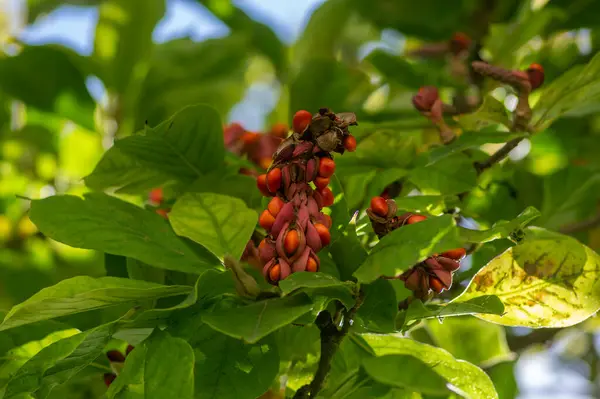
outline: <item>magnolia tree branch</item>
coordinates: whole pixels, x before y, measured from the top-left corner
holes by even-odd
[[[298,389],[293,398],[294,399],[304,399],[315,398],[322,389],[324,385],[326,377],[331,369],[331,363],[342,341],[348,333],[358,309],[362,304],[364,296],[361,291],[356,299],[356,303],[350,310],[342,311],[342,324],[341,329],[337,327],[329,311],[323,311],[319,313],[315,322],[320,331],[321,352],[318,367],[311,383]]]
[[[583,221],[565,225],[560,228],[560,232],[564,234],[571,234],[587,230],[600,225],[600,213],[591,218]]]
[[[479,174],[491,167],[495,164],[500,162],[505,159],[514,148],[516,148],[523,138],[517,138],[508,142],[496,152],[491,155],[486,161],[482,162],[475,162],[475,168]]]

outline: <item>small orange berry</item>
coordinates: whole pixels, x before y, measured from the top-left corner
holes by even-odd
[[[307,128],[310,123],[312,119],[312,114],[305,110],[301,110],[296,112],[293,118],[293,122],[292,124],[294,132],[298,133],[302,133]]]
[[[168,219],[168,214],[170,210],[168,209],[164,209],[160,208],[162,209],[156,209],[156,213],[162,217],[166,219]]]
[[[343,143],[345,149],[350,152],[354,152],[356,150],[357,142],[356,144],[356,139],[354,136],[350,135],[349,135],[345,137]]]
[[[299,246],[299,236],[298,232],[294,229],[289,231],[286,235],[284,239],[284,248],[285,252],[288,256],[292,256],[297,250]]]
[[[334,204],[334,196],[331,190],[327,187],[319,191],[323,199],[323,207],[328,207]]]
[[[325,246],[329,244],[331,240],[331,237],[329,229],[324,225],[320,223],[315,223],[314,226],[318,233],[321,240],[322,245]]]
[[[543,67],[540,64],[534,63],[530,65],[526,71],[531,85],[532,89],[535,89],[539,87],[543,84],[545,76]]]
[[[162,203],[163,199],[163,189],[159,187],[151,190],[149,194],[149,201],[154,204],[159,205]]]
[[[321,190],[325,188],[329,185],[330,181],[330,178],[326,177],[317,176],[314,180],[314,183],[317,189]]]
[[[441,293],[445,288],[444,284],[441,281],[441,280],[434,276],[429,276],[429,285],[432,290],[437,293]]]
[[[273,195],[269,192],[267,185],[267,176],[266,174],[262,174],[257,177],[257,186],[263,195],[269,197]]]
[[[313,272],[317,272],[318,270],[318,264],[316,260],[311,256],[308,259],[306,269],[306,271]]]
[[[276,282],[279,281],[281,274],[281,268],[279,264],[277,263],[276,262],[269,270],[269,278],[272,282]]]
[[[270,134],[277,137],[283,138],[287,138],[289,131],[289,127],[284,123],[277,123],[272,126]]]
[[[333,159],[325,157],[324,157],[320,159],[318,175],[322,177],[330,177],[334,174],[335,170],[335,163]]]
[[[325,215],[325,214],[323,215],[326,221],[326,227],[331,228],[332,224],[332,219],[329,215]]]
[[[412,215],[406,220],[406,224],[412,224],[417,223],[423,221],[427,219],[427,217],[422,215],[418,215],[414,214],[416,215]]]
[[[259,218],[259,225],[265,229],[265,230],[270,231],[275,221],[275,217],[267,210],[264,210],[261,214]]]
[[[466,250],[463,248],[456,248],[442,253],[442,256],[455,260],[460,260],[464,257],[466,256]]]
[[[260,135],[258,133],[250,132],[246,132],[241,136],[241,140],[246,144],[251,144],[259,140],[260,139]]]
[[[271,166],[272,162],[272,158],[266,157],[260,159],[259,164],[260,167],[266,170],[267,169]]]
[[[268,205],[268,209],[271,214],[275,217],[278,215],[281,209],[284,205],[284,201],[278,197],[274,197],[269,203]]]
[[[387,202],[384,198],[378,196],[371,198],[370,207],[372,211],[372,212],[379,216],[384,217],[386,217],[388,213],[389,208]]]
[[[282,172],[280,168],[275,168],[268,172],[266,179],[267,186],[268,190],[272,193],[274,193],[281,187],[282,177]]]

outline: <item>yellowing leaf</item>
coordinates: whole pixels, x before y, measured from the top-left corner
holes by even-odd
[[[542,327],[567,327],[583,321],[600,309],[600,286],[598,282],[600,275],[600,256],[573,238],[539,228],[528,228],[526,240],[521,244],[511,248],[492,260],[477,273],[460,299],[465,300],[482,295],[497,295],[505,305],[505,315],[480,314],[475,316],[485,320],[509,326]]]

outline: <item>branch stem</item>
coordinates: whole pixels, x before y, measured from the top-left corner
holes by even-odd
[[[361,305],[364,299],[363,293],[361,291],[357,297],[355,305],[350,310],[342,311],[342,324],[341,329],[336,325],[329,311],[322,311],[317,317],[315,323],[320,331],[321,352],[319,361],[318,368],[310,384],[303,386],[296,391],[293,399],[306,399],[315,398],[322,389],[325,383],[326,378],[331,368],[332,361],[342,341],[348,333],[353,321],[355,315],[358,309]]]

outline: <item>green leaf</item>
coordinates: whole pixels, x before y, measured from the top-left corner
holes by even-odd
[[[261,208],[262,196],[256,185],[256,179],[252,177],[240,174],[238,168],[232,169],[216,170],[203,175],[194,181],[191,186],[186,188],[186,192],[201,193],[213,193],[226,195],[242,199],[250,208]]]
[[[195,358],[193,349],[184,339],[173,337],[167,332],[155,330],[151,336],[140,345],[136,346],[135,350],[127,357],[123,371],[110,387],[107,393],[107,398],[128,398],[131,391],[138,393],[144,398],[155,399],[171,397],[185,399],[192,399],[194,395],[194,368]]]
[[[430,195],[428,196],[412,196],[395,198],[395,200],[398,210],[426,213],[432,215],[440,215],[449,209],[458,206],[460,202],[456,196],[436,196]]]
[[[189,238],[205,247],[221,260],[226,255],[230,255],[236,259],[240,258],[253,232],[259,217],[256,212],[246,207],[245,203],[240,199],[213,193],[187,193],[177,200],[169,215],[169,220],[175,232],[179,235]]]
[[[544,327],[567,327],[578,323],[588,318],[600,309],[600,296],[596,288],[596,282],[600,276],[599,264],[600,258],[596,253],[573,238],[538,228],[529,227],[523,244],[510,248],[499,256],[493,259],[476,274],[465,291],[459,298],[465,300],[481,295],[497,295],[505,305],[505,312],[502,316],[492,315],[476,315],[482,319],[507,326]]]
[[[320,5],[312,14],[300,37],[294,47],[294,59],[299,63],[305,62],[309,57],[334,58],[337,44],[341,37],[341,33],[348,22],[352,14],[352,8],[349,4],[349,0],[330,0]],[[296,110],[304,108],[292,108],[291,116]],[[329,105],[321,105],[325,106],[334,107]]]
[[[270,60],[279,75],[283,74],[287,65],[286,54],[286,48],[271,28],[267,25],[254,20],[241,9],[232,4],[225,6],[221,3],[205,0],[197,0],[214,14],[230,28],[233,32],[242,34],[248,37],[252,46]]]
[[[304,109],[313,112],[324,106],[331,108],[336,112],[344,112],[353,106],[350,101],[353,91],[362,86],[369,85],[367,77],[363,72],[357,69],[353,69],[339,62],[326,58],[312,58],[303,63],[301,69],[290,84],[290,102],[289,111],[292,116],[297,110]]]
[[[445,157],[437,162],[426,166],[417,167],[410,172],[409,177],[410,181],[418,187],[423,194],[428,195],[444,195],[457,194],[468,191],[475,187],[477,183],[477,175],[472,161],[465,154],[456,154],[451,156]]]
[[[134,304],[145,300],[186,294],[190,292],[193,287],[183,286],[168,286],[128,279],[109,277],[94,278],[85,276],[79,276],[64,280],[53,286],[43,289],[22,303],[13,307],[0,326],[0,331],[35,322],[102,308],[128,303]]]
[[[577,65],[546,86],[543,86],[540,95],[540,99],[535,105],[533,110],[532,125],[536,131],[540,131],[544,130],[548,127],[558,118],[570,112],[579,110],[600,101],[600,54],[596,54],[587,65]]]
[[[121,255],[140,260],[150,265],[161,268],[194,273],[200,273],[219,264],[218,259],[202,248],[194,252],[186,242],[178,237],[163,218],[156,214],[102,193],[88,193],[82,198],[68,195],[62,196],[54,196],[39,200],[32,200],[30,217],[33,222],[46,236],[73,247],[98,250],[117,255]]]
[[[395,276],[430,256],[434,253],[439,253],[462,246],[454,219],[451,215],[444,215],[439,217],[433,217],[418,223],[402,227],[383,237],[373,249],[366,260],[354,274],[359,281],[365,283],[373,281],[380,276]]]
[[[247,86],[245,77],[248,67],[249,46],[251,38],[242,34],[234,33],[225,37],[197,42],[189,38],[173,40],[155,46],[149,71],[138,99],[136,129],[143,127],[145,120],[153,127],[190,104],[209,104],[224,116],[231,108],[242,99]]]
[[[250,343],[255,343],[269,334],[291,323],[301,316],[307,313],[313,308],[313,304],[309,297],[304,294],[303,294],[265,300],[248,305],[215,311],[202,316],[202,320],[212,328],[223,333]]]
[[[428,304],[424,306],[423,302],[417,299],[412,301],[405,313],[404,326],[408,325],[410,321],[425,319],[470,315],[481,313],[487,313],[491,314],[502,315],[504,311],[504,306],[498,297],[493,295],[482,295],[466,301],[453,301],[447,304],[443,305]]]
[[[147,72],[153,44],[152,39],[152,33],[159,20],[164,16],[166,9],[165,0],[159,0],[148,3],[144,0],[131,0],[124,2],[117,0],[107,0],[102,2],[99,8],[99,16],[95,34],[93,59],[98,65],[101,71],[101,77],[108,90],[127,96],[127,90],[139,91],[139,87]],[[142,14],[139,9],[145,10]]]
[[[498,399],[498,396],[490,379],[483,370],[472,364],[464,361],[455,359],[451,354],[444,350],[406,338],[390,335],[363,334],[359,337],[364,339],[377,356],[381,356],[393,354],[398,355],[409,355],[420,359],[430,367],[435,369],[435,372],[441,376],[461,391],[463,396],[469,399]]]
[[[212,329],[201,321],[197,311],[191,314],[181,314],[168,330],[172,334],[184,339],[192,345],[196,354],[195,373],[196,399],[254,399],[261,396],[270,387],[278,373],[280,364],[277,349],[273,342],[267,339],[259,345],[249,345],[241,341],[222,334]]]
[[[518,393],[518,388],[515,376],[515,368],[516,360],[511,362],[504,362],[497,364],[486,370],[487,373],[493,381],[500,398],[513,399],[517,397]]]
[[[358,310],[357,314],[362,322],[364,330],[376,332],[391,332],[395,331],[395,320],[398,310],[398,304],[396,298],[396,292],[389,281],[383,279],[379,279],[370,284],[361,286],[364,292],[364,298],[363,303]]]
[[[9,380],[4,395],[5,399],[20,397],[26,393],[35,393],[36,398],[45,399],[54,388],[64,383],[81,371],[101,355],[114,330],[114,323],[97,327],[97,328],[61,339],[45,347],[25,363]]]
[[[156,170],[145,167],[143,164],[133,157],[126,154],[118,148],[113,146],[104,154],[92,172],[92,173],[83,178],[86,186],[97,191],[103,191],[108,189],[117,188],[116,193],[133,194],[146,194],[153,188],[162,186],[174,179],[169,174]]]
[[[511,128],[512,124],[507,110],[503,103],[495,98],[491,95],[486,95],[481,106],[473,112],[456,116],[455,118],[464,130],[470,131],[473,133],[489,126],[494,125],[502,125],[507,128]],[[498,131],[489,131],[491,138],[502,133]],[[505,137],[509,132],[504,132]]]
[[[449,144],[435,148],[430,153],[429,165],[433,164],[449,156],[471,148],[478,147],[488,143],[504,143],[514,139],[527,137],[527,134],[523,133],[513,133],[491,130],[474,131],[467,131],[463,133],[455,140]]]
[[[446,380],[432,370],[430,366],[412,355],[390,354],[381,356],[368,358],[363,361],[363,366],[366,372],[376,381],[391,386],[434,395],[441,395],[449,393]]]
[[[93,114],[95,107],[95,103],[87,90],[85,83],[85,74],[81,67],[83,62],[81,56],[61,46],[49,45],[42,46],[27,46],[15,56],[8,56],[0,58],[0,88],[5,93],[31,106],[43,111],[57,114],[74,122],[90,130],[94,130]],[[39,66],[43,65],[44,73],[40,73]]]
[[[447,350],[455,357],[462,359],[483,367],[488,367],[497,363],[513,359],[514,357],[509,348],[506,339],[505,331],[503,327],[480,320],[470,316],[445,319],[441,322],[437,320],[431,320],[427,322],[426,328],[437,346]]]
[[[442,86],[454,85],[454,82],[445,75],[443,69],[432,67],[425,63],[410,63],[405,57],[395,56],[383,50],[374,50],[365,60],[373,65],[383,76],[389,83],[396,83],[406,88],[416,90],[425,85]]]
[[[222,124],[220,117],[216,110],[207,105],[197,105],[186,107],[153,129],[146,129],[143,134],[138,134],[116,141],[115,146],[123,153],[133,158],[146,167],[169,175],[176,179],[184,181],[190,181],[221,166],[224,161],[224,148]]]
[[[347,287],[350,292],[352,291],[353,284],[341,281],[332,276],[318,272],[315,273],[311,272],[298,272],[292,274],[288,277],[280,282],[279,285],[283,296],[288,295],[294,291],[304,288],[318,288],[341,287]]]
[[[538,218],[541,214],[535,207],[528,207],[515,218],[511,221],[498,221],[490,229],[484,230],[472,230],[460,227],[459,232],[460,236],[467,242],[484,243],[500,239],[518,237],[520,236],[519,230],[523,229],[534,220]]]

